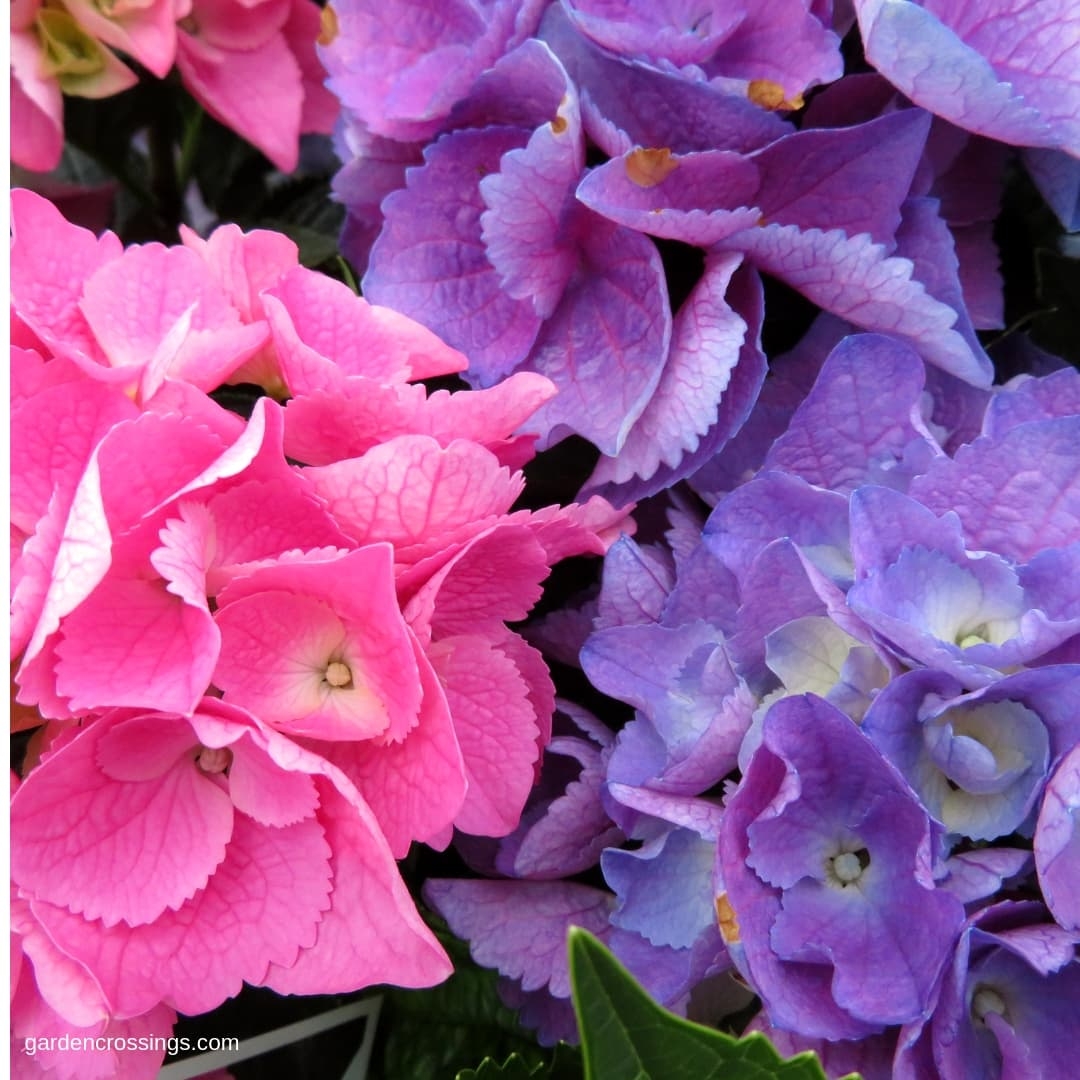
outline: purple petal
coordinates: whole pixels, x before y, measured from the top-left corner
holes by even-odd
[[[597,630],[612,626],[657,623],[674,583],[673,567],[662,558],[663,550],[640,546],[632,539],[624,534],[609,549],[602,566],[602,587],[594,626]]]
[[[740,259],[736,256],[726,255],[713,261],[675,317],[670,354],[657,388],[616,459],[601,459],[590,478],[587,490],[627,481],[636,476],[648,481],[662,464],[677,470],[685,455],[695,452],[702,437],[718,423],[718,414],[730,385],[737,392],[738,382],[732,386],[748,325],[725,301],[724,294]],[[726,411],[732,424],[744,420],[748,394],[741,394],[745,410],[729,407]],[[764,381],[763,364],[757,384]]]
[[[1036,829],[1034,846],[1036,866],[1043,895],[1049,908],[1060,925],[1069,929],[1080,929],[1080,830],[1077,819],[1080,812],[1080,747],[1076,747],[1059,765],[1047,785]]]
[[[657,385],[667,356],[671,334],[671,318],[662,264],[656,246],[643,235],[610,223],[582,208],[575,223],[581,247],[581,262],[558,307],[540,329],[528,360],[528,368],[548,377],[559,387],[559,395],[540,408],[521,430],[540,434],[545,446],[570,433],[581,434],[610,456],[618,453]]]
[[[496,968],[504,975],[520,981],[523,991],[534,991],[546,986],[555,997],[570,998],[570,988],[566,939],[567,929],[573,924],[596,934],[606,930],[612,898],[604,891],[568,882],[523,882],[429,879],[423,889],[425,900],[443,916],[455,934],[469,941],[472,957],[479,965]]]
[[[690,948],[701,933],[715,922],[712,891],[712,872],[715,859],[715,843],[688,829],[675,828],[636,851],[609,848],[602,856],[601,863],[605,879],[619,898],[610,918],[614,925],[641,934],[654,945]]]
[[[903,208],[903,222],[896,235],[898,256],[910,260],[915,266],[915,278],[923,285],[930,297],[946,305],[956,313],[955,331],[963,337],[974,356],[981,357],[985,355],[977,338],[967,309],[959,275],[959,265],[953,236],[938,210],[936,200],[925,198],[913,198],[906,201]]]
[[[1046,548],[1066,546],[1080,539],[1080,415],[1026,423],[996,436],[984,436],[958,451],[954,459],[938,458],[923,476],[912,482],[911,495],[938,513],[951,509],[959,516],[969,547],[994,551],[1022,563]]]
[[[746,326],[737,358],[706,431],[697,441],[696,448],[683,454],[675,466],[662,461],[647,481],[634,479],[619,485],[606,485],[597,491],[615,500],[638,500],[657,493],[694,472],[717,453],[745,421],[765,380],[767,363],[761,344],[761,328],[764,315],[764,299],[760,276],[745,265],[734,272],[724,302],[716,304],[714,282],[703,283],[680,309],[676,319],[677,340],[673,346],[658,392],[668,401],[673,379],[683,394],[686,389],[678,386],[678,380],[700,374],[702,362],[707,361],[726,333],[731,334],[737,320]],[[596,476],[605,471],[606,459],[601,459],[585,491],[592,492]],[[642,446],[634,427],[627,445]],[[716,374],[706,365],[704,379],[710,379]]]
[[[680,74],[614,58],[574,31],[560,5],[551,5],[543,19],[540,34],[562,61],[582,96],[582,109],[588,134],[609,155],[618,156],[634,146],[667,147],[677,153],[708,150],[751,151],[791,131],[791,126],[774,113],[766,112],[747,99],[705,83],[692,81]]]
[[[927,452],[938,449],[922,421],[919,412],[924,382],[924,365],[916,353],[901,342],[879,335],[858,335],[847,338],[830,354],[811,392],[796,411],[786,433],[775,441],[762,468],[790,472],[812,484],[846,494],[865,481],[895,474],[911,444],[920,442]]]
[[[1069,366],[1044,377],[1021,376],[1011,382],[991,399],[984,418],[982,434],[995,439],[1021,424],[1031,421],[1080,415],[1080,372]]]
[[[471,359],[469,378],[486,387],[510,373],[528,354],[542,322],[528,301],[514,299],[503,290],[496,270],[487,259],[481,235],[480,217],[485,208],[478,186],[479,176],[499,171],[501,155],[524,144],[527,133],[506,128],[453,132],[426,148],[424,166],[407,170],[407,187],[391,194],[383,203],[385,225],[372,250],[362,287],[365,297],[416,319]]]
[[[1061,151],[1030,149],[1024,153],[1024,161],[1034,182],[1066,231],[1073,232],[1080,230],[1080,160]]]
[[[696,0],[671,0],[662,6],[646,0],[615,5],[596,0],[566,0],[562,8],[576,29],[609,51],[652,61],[667,60],[679,67],[691,64],[700,64],[714,53],[718,45],[744,21],[746,14],[738,10],[726,11],[717,3],[704,5]]]
[[[889,245],[900,221],[900,205],[908,193],[930,125],[930,116],[918,110],[902,110],[853,127],[802,130],[751,155],[763,178],[757,201],[767,221],[809,229],[841,229],[850,236],[868,232],[876,243]]]
[[[990,385],[993,369],[984,354],[975,354],[954,327],[958,317],[952,309],[929,296],[922,284],[913,279],[914,266],[908,259],[888,257],[883,247],[866,235],[851,237],[839,230],[801,230],[793,226],[770,225],[733,236],[723,246],[742,249],[759,268],[787,282],[818,305],[866,330],[888,333],[909,343],[928,361],[974,385]]]
[[[868,61],[916,103],[964,128],[1013,145],[1061,147],[1074,154],[1080,151],[1080,80],[1075,47],[1078,16],[1072,0],[1049,0],[1029,10],[1017,7],[1015,0],[965,0],[926,8],[906,0],[854,0]]]
[[[454,0],[434,5],[425,0],[407,0],[390,8],[371,0],[342,0],[334,5],[340,29],[332,44],[319,51],[329,74],[328,85],[343,104],[375,134],[404,141],[428,139],[436,133],[456,102],[464,98],[477,76],[536,29],[543,0],[528,0],[523,5],[511,0],[498,0],[480,7],[466,0]]]
[[[584,165],[584,146],[576,91],[564,78],[564,90],[556,115],[536,129],[525,147],[504,154],[498,172],[481,180],[480,192],[487,209],[480,218],[481,232],[488,258],[498,273],[504,291],[516,300],[530,300],[536,313],[544,319],[552,314],[577,264],[577,252],[571,238],[562,235],[560,228],[564,205],[570,197]],[[530,40],[516,52],[539,51],[562,73],[561,66],[544,44]]]

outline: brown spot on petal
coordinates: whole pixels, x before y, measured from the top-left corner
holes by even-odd
[[[797,94],[790,100],[785,98],[783,87],[774,81],[766,79],[756,79],[749,82],[747,89],[747,96],[751,102],[769,111],[784,110],[796,110],[802,108],[805,103],[802,94]]]
[[[551,122],[552,130],[554,134],[561,134],[567,130],[568,124],[567,120],[562,115],[557,115]]]
[[[339,26],[335,10],[330,4],[326,4],[320,11],[320,30],[317,40],[318,45],[329,46],[338,36]]]
[[[667,148],[640,148],[633,151],[626,159],[625,165],[627,178],[636,185],[645,188],[650,188],[661,183],[679,166],[679,162]]]
[[[728,900],[726,892],[720,894],[715,900],[719,930],[726,945],[736,944],[740,942],[740,930],[736,915]]]

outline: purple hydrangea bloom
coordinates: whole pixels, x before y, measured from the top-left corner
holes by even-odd
[[[894,680],[878,695],[864,719],[863,730],[887,758],[900,770],[928,810],[951,832],[974,840],[991,840],[1011,833],[1023,825],[1039,798],[1051,764],[1080,737],[1080,724],[1070,703],[1080,691],[1080,665],[1064,665],[1023,672],[1000,679],[976,693],[963,694],[960,684],[946,673],[929,670],[913,671]]]
[[[727,805],[720,833],[719,864],[724,891],[718,902],[725,939],[735,964],[761,996],[774,1024],[809,1036],[831,1039],[860,1038],[892,1025],[919,1021],[929,1015],[935,984],[963,922],[963,909],[957,898],[935,887],[933,862],[938,830],[908,787],[851,720],[821,699],[808,695],[778,701],[765,717],[761,744]]]
[[[971,514],[981,528],[969,551],[956,512],[948,510],[939,518],[921,502],[888,489],[868,485],[855,491],[851,500],[852,547],[858,579],[846,597],[852,609],[877,631],[899,657],[947,672],[971,690],[987,684],[1013,665],[1036,661],[1080,630],[1080,598],[1072,576],[1064,577],[1069,584],[1062,590],[1061,575],[1072,575],[1080,553],[1077,543],[1061,551],[1047,550],[1019,567],[1007,558],[984,550],[991,532],[1007,553],[1031,551],[1021,538],[1029,534],[1027,523],[1017,522],[1011,508],[1012,528],[994,510],[1002,507],[995,497],[990,511],[981,500]],[[912,485],[912,492],[934,474],[934,468]],[[936,502],[943,502],[944,484],[935,487]],[[951,495],[963,512],[963,492]]]
[[[1045,921],[1046,910],[1038,903],[1005,901],[977,912],[967,922],[943,978],[932,1017],[912,1023],[902,1030],[893,1071],[898,1080],[920,1080],[935,1076],[947,1080],[1026,1080],[1029,1076],[1065,1080],[1075,1074],[1075,1020],[1080,1008],[1080,963],[1075,958],[1075,935]]]

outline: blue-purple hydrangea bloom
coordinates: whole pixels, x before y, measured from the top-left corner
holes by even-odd
[[[572,923],[598,933],[661,1003],[710,1021],[747,1004],[747,984],[762,1002],[754,1024],[787,1052],[816,1048],[831,1075],[969,1078],[1070,1077],[1080,996],[1080,713],[1080,375],[1029,347],[1031,374],[998,386],[978,332],[1005,324],[993,231],[1006,169],[1017,155],[1067,229],[1080,225],[1080,12],[1070,3],[775,0],[761,4],[580,1],[401,3],[392,23],[374,0],[338,0],[339,37],[322,51],[344,108],[337,193],[349,211],[345,242],[369,297],[421,320],[469,357],[468,382],[487,387],[522,369],[543,373],[560,389],[529,424],[542,447],[581,434],[601,452],[585,488],[624,502],[646,498],[639,534],[611,546],[599,593],[531,628],[531,640],[629,710],[616,733],[575,702],[563,701],[530,805],[510,836],[457,844],[481,880],[431,880],[424,894],[484,964],[500,969],[504,996],[547,1043],[574,1035],[563,937]],[[780,279],[821,311],[794,349],[765,359],[765,278]],[[845,75],[838,42],[857,32],[872,70]],[[696,269],[689,283],[673,276],[671,252]]]

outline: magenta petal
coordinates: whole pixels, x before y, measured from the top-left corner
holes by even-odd
[[[321,777],[317,779],[320,801],[319,820],[330,848],[333,885],[330,909],[321,916],[314,945],[304,945],[295,961],[274,957],[261,983],[282,994],[344,993],[382,982],[405,987],[431,986],[445,979],[453,969],[445,953],[419,915],[370,810],[354,794],[347,798],[339,784]]]
[[[539,755],[537,740],[539,730],[526,683],[512,658],[480,636],[459,636],[441,640],[429,648],[428,655],[444,687],[460,745],[468,783],[466,798],[454,824],[463,831],[477,835],[504,836],[516,827],[534,779],[534,767]]]
[[[927,361],[976,386],[989,385],[993,377],[986,354],[976,354],[954,327],[957,312],[929,296],[922,284],[913,279],[914,266],[909,260],[888,257],[884,248],[866,235],[850,237],[840,231],[800,230],[793,226],[769,225],[739,234],[727,241],[727,246],[742,248],[759,268],[778,277],[825,309],[865,329],[891,334],[911,344]]]
[[[110,760],[123,767],[128,751],[122,739],[109,738],[117,722],[99,721],[28,774],[11,806],[16,841],[12,850],[12,871],[16,881],[35,898],[66,907],[88,919],[102,919],[105,925],[151,923],[169,909],[175,910],[202,888],[223,859],[234,826],[232,805],[227,793],[197,768],[193,751],[199,743],[186,720],[159,717],[158,724],[171,749],[173,760],[162,774],[130,780],[109,776]]]
[[[56,688],[76,710],[127,705],[189,713],[206,691],[216,662],[220,639],[202,594],[194,604],[174,594],[165,581],[109,577],[64,621],[57,651]]]
[[[398,564],[418,561],[482,530],[486,519],[505,513],[523,488],[524,478],[501,467],[492,453],[481,446],[459,439],[444,448],[427,436],[401,436],[376,446],[361,458],[306,470],[306,474],[342,528],[358,544],[388,541],[394,545],[394,558]]]
[[[544,57],[564,80],[564,91],[555,116],[536,128],[525,147],[507,152],[502,158],[498,172],[481,180],[480,191],[487,209],[481,216],[481,231],[488,259],[497,271],[506,294],[518,300],[529,299],[538,315],[545,318],[553,312],[578,261],[575,246],[568,238],[560,236],[559,223],[584,164],[584,142],[576,92],[547,46],[532,40],[520,47],[515,57],[530,49]]]
[[[763,178],[757,201],[767,221],[809,229],[841,229],[850,236],[868,232],[876,243],[889,245],[900,220],[900,205],[907,195],[930,127],[930,116],[919,110],[905,110],[849,127],[802,130],[751,155]]]
[[[224,861],[217,867],[206,887],[175,912],[167,911],[149,925],[132,927],[123,923],[110,927],[94,924],[52,905],[34,901],[32,908],[54,941],[65,951],[87,966],[96,978],[112,1011],[120,1016],[140,1014],[162,1000],[189,1016],[209,1011],[240,991],[243,982],[258,984],[265,978],[270,962],[293,964],[299,949],[313,943],[331,890],[330,849],[319,822],[310,819],[278,829],[265,828],[238,814]]]
[[[790,132],[792,127],[776,114],[761,109],[746,98],[681,74],[615,58],[574,30],[559,4],[548,7],[539,33],[562,62],[582,96],[585,125],[589,135],[609,156],[621,155],[634,146],[668,148],[677,153],[710,150],[752,151]]]
[[[662,264],[656,246],[647,238],[582,209],[576,222],[583,261],[554,313],[541,328],[528,361],[529,368],[552,379],[560,393],[540,409],[524,427],[526,431],[540,433],[545,446],[572,432],[583,435],[608,454],[616,455],[655,388],[667,356],[671,333],[671,316]]]
[[[839,78],[843,71],[839,38],[830,27],[830,20],[817,10],[818,5],[802,0],[763,0],[745,7],[745,16],[721,44],[705,67],[710,74],[748,79],[768,79],[782,86],[788,98],[810,87]]]
[[[421,322],[470,359],[470,376],[481,385],[490,385],[513,370],[526,356],[540,328],[540,318],[527,300],[517,300],[506,293],[484,250],[480,220],[485,207],[478,185],[480,176],[498,172],[502,155],[526,142],[527,133],[510,127],[452,132],[425,149],[425,165],[408,170],[406,187],[388,196],[382,205],[386,223],[371,252],[369,266],[363,280],[363,292],[373,303],[386,305]]]
[[[101,360],[102,354],[79,306],[84,285],[97,269],[118,258],[123,250],[120,240],[110,231],[97,238],[90,231],[69,224],[52,204],[34,192],[18,189],[11,193],[11,207],[13,242],[11,252],[11,308],[50,349],[60,355],[80,354],[92,360]],[[63,252],[63,259],[57,259],[57,252]]]
[[[579,184],[576,195],[587,206],[612,221],[648,234],[705,247],[759,222],[761,215],[758,197],[761,176],[753,159],[728,151],[715,150],[676,156],[664,150],[637,148],[590,171]]]

